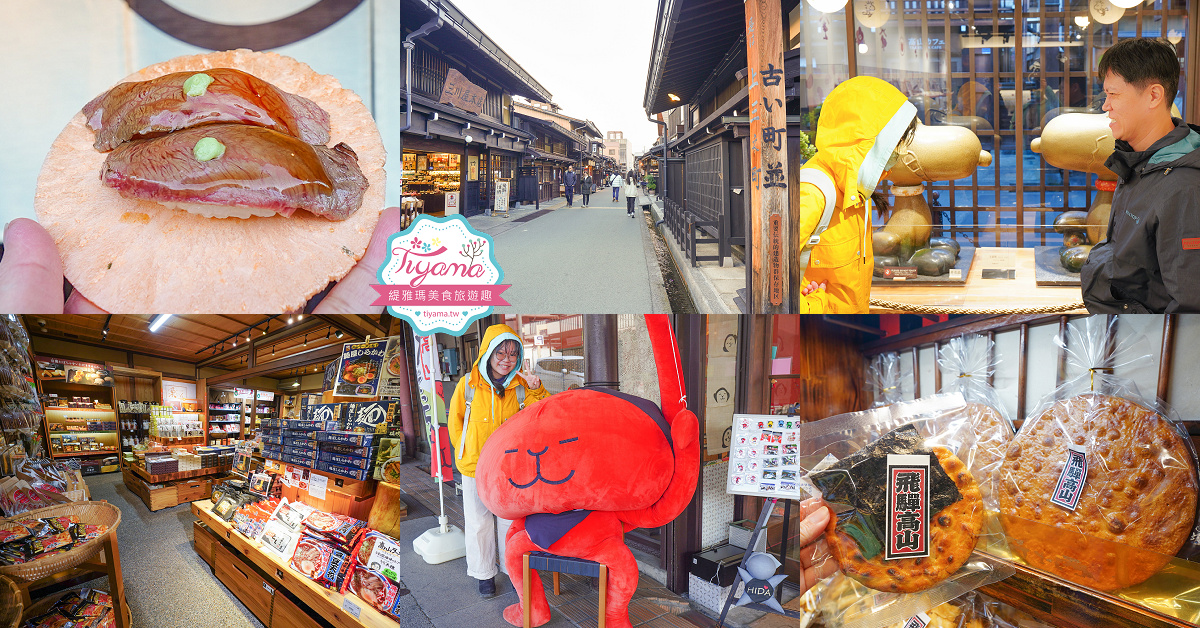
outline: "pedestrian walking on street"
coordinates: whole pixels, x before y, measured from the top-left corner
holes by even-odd
[[[489,598],[497,595],[494,579],[498,571],[497,557],[503,560],[505,538],[511,521],[501,519],[492,513],[480,499],[476,489],[475,472],[480,453],[487,439],[507,420],[524,408],[549,396],[540,379],[530,372],[518,373],[517,366],[523,363],[523,348],[519,338],[510,327],[500,324],[491,326],[485,331],[479,356],[469,373],[458,384],[451,398],[448,411],[448,429],[455,452],[455,464],[462,476],[462,486],[467,575],[477,580],[479,596]]]
[[[613,202],[618,202],[619,194],[623,185],[622,179],[618,173],[613,173],[610,183],[612,188],[613,196]]]
[[[573,166],[570,166],[564,177],[564,182],[565,194],[567,202],[567,206],[571,207],[573,203],[574,191],[574,186],[576,185],[578,177],[574,170]]]
[[[637,200],[638,190],[633,171],[629,171],[625,185],[625,194],[627,205],[628,216],[632,218],[635,217],[634,210]]]
[[[590,195],[592,194],[594,185],[592,177],[590,173],[585,173],[580,184],[580,191],[583,197],[582,207],[588,207]]]

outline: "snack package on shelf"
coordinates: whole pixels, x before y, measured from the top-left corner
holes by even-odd
[[[90,628],[110,628],[116,625],[112,599],[108,593],[97,590],[84,588],[76,592],[72,591],[57,600],[47,612],[41,615],[27,619],[22,625],[23,628],[60,628],[67,627]]]
[[[324,539],[305,534],[300,537],[289,563],[291,568],[324,587],[336,591],[340,591],[353,564],[348,554]]]
[[[875,399],[872,407],[877,407],[889,405],[903,401],[912,391],[912,382],[911,373],[902,366],[899,355],[893,352],[877,355],[868,366],[866,382],[867,388],[873,392]]]
[[[355,564],[350,574],[346,579],[343,592],[349,591],[377,610],[396,619],[400,618],[401,610],[398,605],[402,603],[399,586],[382,574]]]
[[[1009,446],[1000,471],[1000,514],[1011,550],[1029,565],[1074,583],[1102,591],[1118,591],[1145,582],[1178,557],[1196,556],[1198,486],[1196,451],[1174,412],[1163,402],[1142,394],[1132,381],[1113,375],[1115,369],[1125,369],[1151,359],[1141,351],[1145,341],[1135,336],[1117,343],[1117,318],[1094,317],[1075,322],[1055,341],[1066,353],[1071,370],[1081,370],[1083,374],[1060,385],[1034,408]],[[1150,598],[1172,598],[1164,573],[1162,584]]]
[[[107,533],[108,526],[100,524],[90,524],[80,521],[79,517],[73,515],[65,517],[34,519],[11,519],[0,522],[0,565],[11,565],[27,563],[48,556],[68,551],[76,546],[100,537]]]
[[[973,433],[974,447],[970,448],[968,457],[963,459],[975,479],[979,484],[985,507],[992,511],[998,510],[999,469],[1015,431],[1007,409],[989,380],[995,371],[996,363],[993,358],[994,340],[982,335],[971,335],[953,338],[939,350],[938,363],[943,372],[943,387],[941,392],[962,394]]]
[[[822,542],[816,545],[811,565],[829,560],[837,561],[842,574],[875,591],[864,600],[825,620],[831,628],[874,627],[905,619],[1014,573],[1011,566],[974,550],[1005,545],[999,524],[986,513],[979,485],[964,461],[972,459],[977,444],[963,395],[952,392],[796,425],[797,463],[804,473],[799,483],[805,494],[822,497],[833,513]]]

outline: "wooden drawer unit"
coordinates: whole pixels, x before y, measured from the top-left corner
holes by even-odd
[[[304,610],[282,593],[276,593],[269,628],[323,628],[323,625],[311,617],[308,611]]]
[[[214,566],[215,547],[220,543],[215,537],[215,533],[211,531],[199,521],[195,521],[193,528],[194,546],[195,550],[202,560],[207,563],[210,567]]]
[[[175,483],[177,494],[177,503],[185,503],[207,499],[211,494],[211,481],[207,478],[192,478],[194,479],[182,480]]]
[[[266,623],[270,621],[275,590],[274,586],[266,581],[255,569],[233,554],[221,544],[216,544],[214,555],[214,571],[219,580],[261,621]]]

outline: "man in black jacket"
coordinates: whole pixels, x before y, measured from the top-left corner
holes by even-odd
[[[1103,108],[1108,114],[1117,149],[1104,164],[1120,177],[1112,202],[1107,239],[1093,248],[1081,274],[1083,300],[1091,313],[1200,312],[1200,127],[1193,127],[1171,116],[1170,109],[1177,92],[1180,68],[1176,51],[1167,41],[1152,39],[1124,39],[1104,53],[1097,72],[1104,81],[1106,100]]]

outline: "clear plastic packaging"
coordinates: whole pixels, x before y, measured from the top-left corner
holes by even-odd
[[[893,352],[876,355],[868,365],[866,383],[868,390],[873,392],[875,399],[872,407],[879,407],[901,402],[912,393],[912,379],[910,370],[903,365],[898,354]]]
[[[1198,490],[1196,452],[1173,411],[1163,402],[1142,394],[1132,381],[1113,375],[1113,371],[1150,359],[1147,342],[1136,336],[1117,343],[1118,318],[1092,317],[1068,326],[1066,335],[1055,340],[1066,353],[1070,370],[1082,370],[1082,374],[1060,385],[1034,408],[1008,448],[1000,473],[1000,513],[1011,551],[1031,565],[1074,583],[1103,591],[1114,591],[1142,583],[1163,569],[1176,556],[1196,556]]]
[[[965,449],[967,456],[963,460],[980,486],[985,506],[993,511],[998,509],[999,470],[1009,444],[1015,431],[1008,412],[989,380],[995,371],[996,362],[993,356],[994,340],[982,335],[967,335],[954,338],[940,348],[937,361],[943,372],[943,386],[940,392],[961,394],[966,402],[966,409],[973,432],[973,447]]]
[[[926,628],[1051,628],[1049,625],[1014,607],[976,591],[971,591],[957,598],[923,612]],[[843,615],[854,607],[871,605],[873,591],[842,575],[838,574],[810,590],[800,602],[799,608],[805,614],[800,623],[804,627],[828,627],[827,618]],[[908,618],[883,625],[887,628],[908,628],[909,624]]]
[[[965,465],[977,443],[961,393],[942,394],[799,425],[799,465],[807,471],[801,483],[809,494],[821,496],[834,513],[823,539],[815,546],[813,563],[836,559],[844,576],[856,580],[855,586],[871,592],[824,619],[829,628],[878,627],[905,619],[1012,574],[1012,567],[976,550],[1005,544],[997,523],[986,512],[978,485]],[[912,502],[910,490],[924,497]]]

